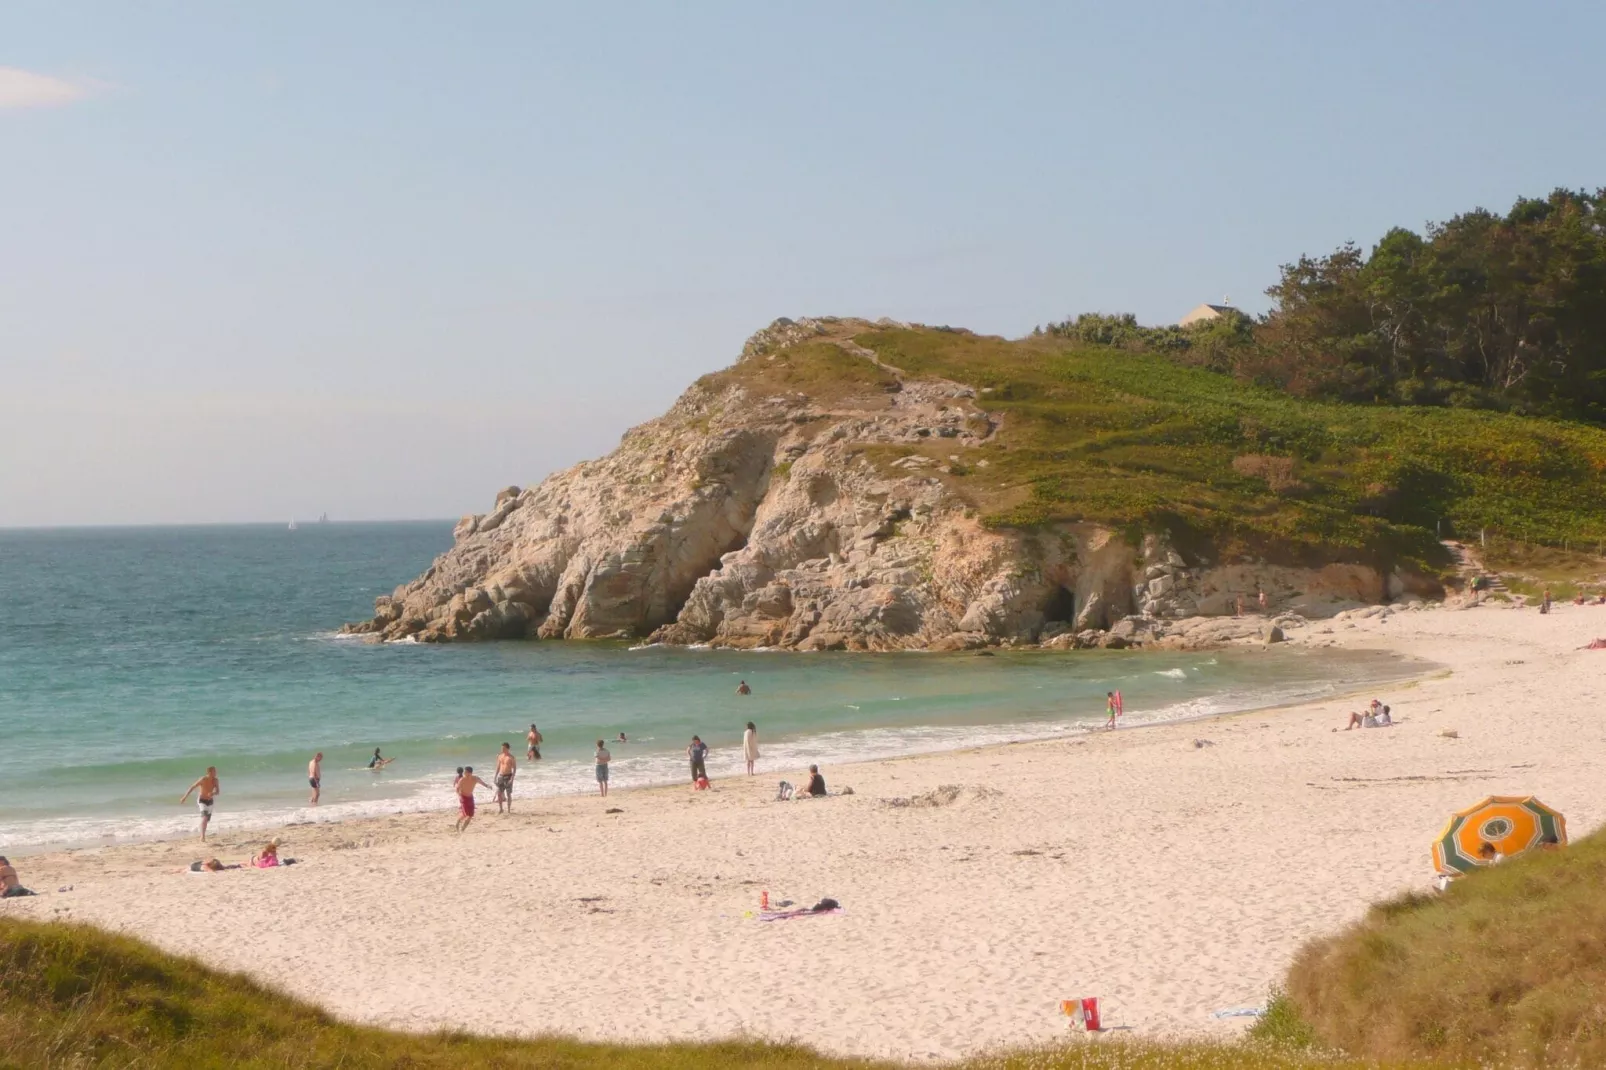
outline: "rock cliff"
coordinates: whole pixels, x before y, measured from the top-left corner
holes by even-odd
[[[1134,545],[1107,527],[1073,522],[1027,531],[987,527],[953,477],[987,461],[979,455],[1005,424],[969,384],[905,373],[852,340],[877,325],[846,319],[780,320],[749,340],[736,366],[698,381],[663,416],[628,431],[614,453],[550,476],[537,487],[501,490],[488,513],[462,518],[453,544],[422,576],[377,600],[374,617],[345,629],[387,640],[436,641],[519,638],[645,638],[664,643],[805,649],[962,649],[996,644],[1117,645],[1158,639],[1168,618],[1233,611],[1235,596],[1261,582],[1276,593],[1281,607],[1382,601],[1386,579],[1362,564],[1276,571],[1193,567],[1158,536]],[[1150,623],[1105,631],[1134,613]]]

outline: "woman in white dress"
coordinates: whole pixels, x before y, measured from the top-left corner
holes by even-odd
[[[754,764],[759,755],[756,737],[756,728],[753,722],[749,721],[746,725],[743,742],[743,751],[748,775],[754,775]]]

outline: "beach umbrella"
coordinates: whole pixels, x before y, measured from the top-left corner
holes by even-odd
[[[1453,815],[1433,845],[1432,851],[1435,868],[1441,873],[1454,874],[1470,872],[1475,867],[1489,864],[1489,860],[1480,857],[1479,852],[1484,843],[1491,843],[1501,855],[1508,857],[1537,846],[1548,837],[1554,837],[1558,845],[1567,843],[1565,821],[1562,815],[1531,796],[1491,796]]]

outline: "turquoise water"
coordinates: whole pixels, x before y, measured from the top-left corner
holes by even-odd
[[[503,739],[523,758],[523,731],[535,720],[546,737],[541,763],[522,763],[519,796],[591,789],[591,743],[624,730],[633,742],[612,747],[614,788],[684,779],[683,749],[694,731],[711,745],[710,775],[738,771],[743,722],[758,722],[765,774],[792,777],[811,760],[822,765],[1083,730],[1102,722],[1104,691],[1122,689],[1129,725],[1269,705],[1412,674],[1415,668],[1390,658],[1279,649],[1190,654],[1001,652],[997,655],[871,655],[635,649],[616,644],[375,645],[333,637],[338,624],[367,616],[373,597],[420,573],[451,541],[449,522],[314,525],[0,531],[0,851],[185,834],[195,826],[194,808],[176,801],[209,763],[219,768],[223,790],[213,828],[220,830],[446,806],[455,765],[489,769]],[[319,749],[326,752],[323,803],[316,812],[304,808],[306,760]],[[364,767],[375,745],[397,761],[377,775]],[[754,688],[749,698],[733,693],[740,678]]]

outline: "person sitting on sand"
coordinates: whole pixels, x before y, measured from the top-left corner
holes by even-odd
[[[1478,852],[1479,858],[1487,864],[1498,864],[1504,860],[1504,856],[1498,851],[1494,844],[1486,841],[1480,847]]]
[[[1345,731],[1361,727],[1364,727],[1364,719],[1360,713],[1352,711],[1349,717],[1349,721],[1346,726]]]
[[[0,856],[0,898],[13,898],[33,896],[37,894],[22,886],[16,870],[5,856]]]
[[[1381,707],[1381,711],[1377,716],[1376,723],[1376,727],[1389,727],[1393,725],[1390,708],[1389,706],[1385,705]]]
[[[280,865],[280,860],[278,856],[279,842],[277,838],[272,838],[264,847],[261,853],[252,857],[250,864],[258,868],[272,868]]]
[[[809,768],[810,778],[801,795],[813,797],[823,797],[827,795],[825,780],[819,772],[817,765],[811,764]]]
[[[1561,846],[1558,839],[1555,835],[1545,835],[1541,841],[1539,846],[1540,850],[1549,851],[1559,850]]]

